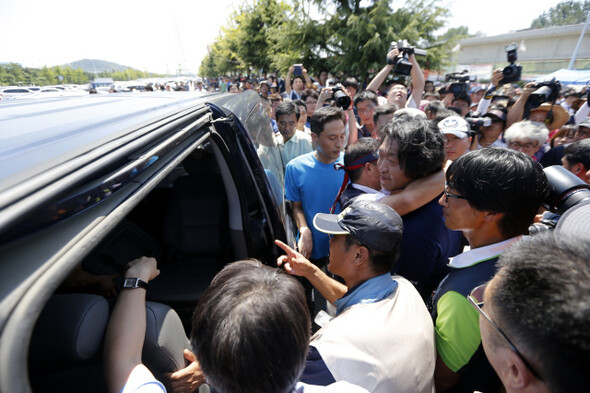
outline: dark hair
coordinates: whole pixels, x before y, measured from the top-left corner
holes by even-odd
[[[217,274],[199,301],[193,317],[191,344],[209,383],[220,393],[248,392],[285,393],[292,391],[304,368],[310,336],[310,317],[303,288],[297,280],[278,269],[268,267],[255,260],[246,260],[230,264]]]
[[[306,81],[303,75],[296,75],[292,77],[291,82],[291,84],[292,86],[295,80],[296,79],[300,79],[303,83],[304,88],[305,90],[306,82]]]
[[[436,100],[440,100],[440,94],[436,92],[426,92],[425,94],[424,92],[423,99],[429,98],[427,97],[432,97],[436,99]]]
[[[555,141],[558,137],[561,137],[568,134],[571,130],[575,135],[575,132],[577,132],[578,126],[573,124],[568,124],[561,126],[558,131],[553,134],[550,139],[550,145],[553,149]]]
[[[534,217],[548,192],[548,185],[546,177],[540,164],[524,153],[509,149],[488,147],[467,153],[455,160],[447,169],[446,176],[448,185],[466,198],[470,205],[478,210],[505,214],[499,221],[500,232],[507,238],[527,233],[529,225],[533,222]]]
[[[564,152],[564,156],[568,162],[572,165],[579,163],[582,163],[586,169],[586,170],[590,169],[590,139],[584,139],[575,142],[565,147]]]
[[[469,105],[467,106],[471,106],[472,101],[469,95],[463,95],[461,96],[455,96],[452,101],[452,103],[460,100],[465,102]]]
[[[362,246],[368,249],[369,257],[369,261],[375,274],[381,274],[388,273],[393,270],[399,257],[400,251],[401,237],[391,253],[386,253],[375,250],[363,244],[357,240],[350,234],[345,236],[345,247],[347,251],[352,245]]]
[[[299,107],[303,106],[307,112],[307,105],[303,99],[298,99],[291,102],[293,102]]]
[[[344,111],[338,108],[332,107],[321,107],[316,110],[310,119],[310,128],[312,132],[318,135],[323,131],[326,123],[336,120],[341,120],[346,126],[346,119]]]
[[[438,123],[448,117],[453,116],[457,116],[458,114],[454,111],[444,108],[439,110],[438,110],[434,119],[433,120],[434,122],[437,126],[438,128]]]
[[[549,391],[559,393],[590,391],[590,312],[590,249],[587,238],[566,236],[554,231],[522,239],[500,256],[499,270],[491,296],[495,321],[525,354],[545,381]]]
[[[378,95],[372,90],[365,90],[357,94],[354,98],[354,105],[355,107],[360,103],[364,101],[368,100],[372,101],[375,105],[378,105]]]
[[[305,101],[307,97],[312,97],[316,99],[316,101],[319,97],[319,96],[318,92],[314,89],[307,89],[302,92],[301,97],[302,100]]]
[[[372,138],[371,137],[357,139],[359,140],[353,144],[347,146],[345,150],[344,159],[344,165],[348,167],[356,160],[373,152],[376,152],[379,146],[378,141]],[[356,182],[360,177],[364,169],[364,165],[363,167],[353,170],[347,171],[349,175],[351,182]]]
[[[383,143],[387,143],[390,145],[393,141],[397,141],[398,145],[398,160],[401,168],[406,176],[412,179],[419,179],[442,169],[443,165],[445,161],[444,138],[436,126],[432,123],[425,119],[406,115],[402,115],[389,122],[383,127],[386,138]],[[389,145],[387,150],[392,150]]]
[[[296,119],[299,120],[300,116],[300,111],[298,106],[292,101],[285,101],[278,105],[276,109],[275,110],[275,117],[276,121],[278,121],[280,116],[288,116],[292,114],[296,114]]]
[[[387,102],[388,103],[378,106],[375,109],[373,113],[373,119],[375,123],[376,123],[379,117],[379,116],[383,115],[392,114],[396,111],[400,109],[399,108],[396,104]]]
[[[359,88],[359,84],[356,78],[352,77],[348,77],[342,82],[342,86],[345,87],[352,87],[356,89],[358,91]]]
[[[429,111],[430,111],[436,116],[440,110],[445,109],[445,107],[441,100],[433,100],[428,103],[424,108],[424,112]],[[444,116],[447,117],[449,116]]]

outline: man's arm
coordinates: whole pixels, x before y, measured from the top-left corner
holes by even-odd
[[[288,97],[290,98],[291,94],[291,76],[294,70],[294,66],[292,65],[289,69],[286,77],[285,78],[285,92],[286,92]]]
[[[305,258],[309,258],[311,254],[313,247],[313,241],[311,229],[308,227],[303,210],[302,206],[302,202],[298,202],[292,201],[292,208],[293,218],[296,224],[300,234],[300,237],[297,246],[299,251]]]
[[[584,119],[590,115],[590,89],[587,89],[586,93],[587,95],[587,101],[582,105],[580,107],[574,116],[574,120],[575,124],[577,124],[581,123]]]
[[[284,266],[285,270],[288,274],[304,277],[320,292],[325,299],[334,304],[336,300],[342,297],[348,289],[345,285],[329,277],[316,266],[299,253],[284,243],[279,240],[275,240],[275,244],[284,250],[287,254],[279,257],[277,260],[277,266]]]
[[[412,64],[411,74],[412,80],[412,90],[411,99],[412,97],[417,108],[419,107],[421,102],[423,93],[424,91],[425,81],[423,73],[413,53],[407,58]]]
[[[386,64],[380,72],[373,78],[369,84],[366,89],[371,90],[377,92],[379,88],[383,83],[389,73],[390,73],[394,66],[393,64]],[[387,58],[394,58],[398,56],[399,52],[397,48],[395,48],[387,54]]]
[[[535,89],[536,84],[534,82],[530,82],[525,85],[522,93],[513,106],[509,108],[507,116],[506,127],[504,128],[508,129],[512,124],[522,120],[525,105],[530,95]]]
[[[387,196],[381,199],[380,202],[386,204],[394,209],[401,216],[402,216],[427,204],[439,195],[444,191],[445,175],[443,170],[414,181],[413,181],[406,186],[403,191],[398,193]]]
[[[477,110],[482,115],[486,113],[489,106],[493,97],[493,94],[498,87],[500,80],[503,78],[502,69],[497,69],[493,72],[491,85],[486,92],[484,96],[480,101],[478,105]]]
[[[119,393],[126,383],[133,370],[139,367],[142,372],[152,374],[142,363],[141,358],[146,329],[146,311],[145,306],[146,290],[142,288],[122,289],[113,311],[106,331],[104,349],[105,347],[104,365],[109,393]],[[159,274],[155,258],[142,257],[131,262],[130,267],[125,274],[125,278],[138,278],[146,282],[148,282]]]
[[[302,73],[305,80],[305,84],[304,89],[309,88],[315,88],[311,79],[308,74],[306,69],[302,67]]]

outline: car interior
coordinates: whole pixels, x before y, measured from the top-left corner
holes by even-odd
[[[29,351],[29,379],[34,392],[54,391],[67,392],[107,392],[101,366],[102,342],[115,297],[109,296],[110,280],[116,289],[120,286],[127,263],[142,256],[157,258],[160,275],[149,283],[147,291],[147,316],[148,324],[143,353],[144,362],[157,378],[164,382],[161,374],[185,367],[182,350],[189,347],[190,319],[199,298],[217,272],[227,263],[246,257],[246,241],[242,224],[242,209],[231,176],[219,150],[211,140],[198,147],[176,167],[127,215],[92,249],[51,297],[41,313],[32,335]]]

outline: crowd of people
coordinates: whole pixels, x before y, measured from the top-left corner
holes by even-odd
[[[205,380],[218,392],[502,392],[565,392],[590,390],[590,263],[590,215],[572,207],[570,226],[529,236],[529,227],[538,220],[553,187],[543,169],[558,164],[583,196],[590,177],[590,92],[562,89],[555,100],[530,105],[537,86],[528,82],[522,90],[502,83],[502,70],[495,70],[489,86],[476,85],[459,93],[450,86],[427,82],[413,54],[410,85],[384,83],[394,67],[388,63],[364,89],[353,77],[338,83],[323,69],[314,81],[303,66],[295,63],[285,76],[284,87],[271,75],[255,86],[247,79],[241,87],[224,82],[226,91],[257,88],[272,132],[272,141],[257,141],[261,161],[270,174],[282,189],[298,232],[295,249],[277,239],[276,243],[284,252],[273,269],[255,261],[235,262],[220,272],[198,304],[193,320],[192,341],[196,367],[175,374],[190,392]],[[111,391],[160,391],[164,389],[141,363],[141,344],[124,340],[132,326],[139,335],[143,328],[127,310],[141,310],[146,295],[144,289],[133,289],[120,294],[107,334],[106,362]],[[143,258],[134,262],[125,277],[147,281],[157,276],[156,260]],[[590,203],[588,195],[576,207]],[[290,276],[302,277],[303,286]],[[387,56],[398,56],[395,48]]]

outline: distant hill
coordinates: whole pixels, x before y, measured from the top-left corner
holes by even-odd
[[[86,72],[118,72],[124,71],[131,67],[129,67],[108,61],[93,59],[84,59],[63,65],[65,67],[70,67],[74,69],[80,69]]]

